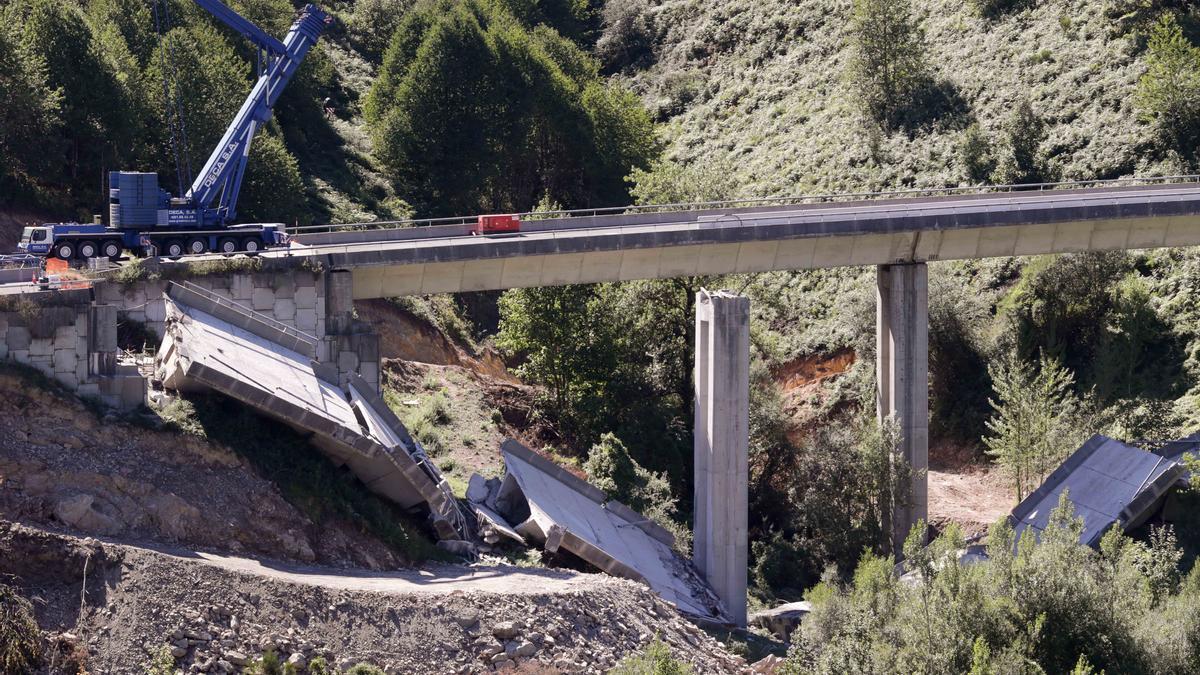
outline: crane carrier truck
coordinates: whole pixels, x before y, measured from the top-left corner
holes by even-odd
[[[194,0],[196,4],[258,47],[258,79],[220,141],[185,194],[177,198],[158,187],[158,174],[121,171],[109,172],[109,224],[50,223],[24,229],[19,247],[23,252],[66,260],[105,257],[116,260],[125,249],[140,257],[152,254],[173,257],[210,252],[251,254],[287,241],[281,224],[235,224],[237,200],[255,132],[270,120],[274,104],[331,19],[312,3],[302,8],[284,39],[280,42],[218,0]],[[186,183],[179,158],[181,142],[173,125],[171,134],[181,186]],[[177,115],[179,131],[183,131],[182,110],[176,97],[171,114]],[[169,95],[165,103],[173,105]]]

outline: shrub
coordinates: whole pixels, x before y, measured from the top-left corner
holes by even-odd
[[[970,4],[973,6],[980,16],[991,18],[1010,12],[1033,6],[1037,0],[971,0]]]
[[[609,675],[689,675],[692,671],[691,667],[676,659],[671,655],[669,646],[657,637],[639,652],[627,657],[611,671]]]
[[[963,133],[959,146],[960,161],[970,182],[974,184],[986,183],[996,166],[996,161],[993,155],[991,144],[983,130],[978,123],[972,123]]]
[[[0,672],[8,673],[33,672],[41,659],[41,634],[34,618],[31,603],[10,587],[0,583]]]
[[[603,30],[596,46],[596,51],[607,71],[614,72],[644,65],[652,58],[655,44],[655,29],[648,0],[610,0],[604,3],[603,16]]]

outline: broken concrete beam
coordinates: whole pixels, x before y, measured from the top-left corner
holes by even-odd
[[[511,439],[504,442],[501,449],[507,472],[496,497],[497,512],[519,533],[553,551],[568,552],[607,573],[643,582],[659,595],[685,613],[708,620],[728,622],[729,618],[723,605],[689,560],[681,556],[666,543],[672,539],[644,516],[608,499],[602,491]]]
[[[281,422],[312,435],[314,445],[338,464],[346,465],[371,490],[407,509],[422,504],[430,509],[434,526],[441,538],[461,539],[464,519],[450,489],[441,474],[375,392],[374,387],[354,375],[345,389],[337,385],[337,378],[326,379],[308,352],[316,344],[292,329],[285,330],[253,312],[213,298],[205,289],[181,287],[165,300],[169,315],[167,334],[156,358],[156,377],[168,387],[178,390],[199,386],[230,396]],[[233,324],[204,310],[211,309],[238,322]],[[186,303],[203,304],[203,309]]]

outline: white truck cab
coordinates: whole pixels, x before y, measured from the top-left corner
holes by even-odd
[[[53,229],[47,226],[41,226],[39,227],[28,227],[24,228],[20,242],[18,244],[18,248],[26,253],[37,254],[45,254],[49,252],[54,240]]]

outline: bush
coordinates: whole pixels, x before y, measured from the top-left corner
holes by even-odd
[[[609,671],[609,675],[690,675],[692,669],[686,664],[674,658],[671,654],[669,646],[657,637],[639,652],[624,659],[613,670]]]
[[[1032,6],[1036,4],[1036,0],[971,0],[971,4],[980,15],[984,17],[996,17],[1003,14]]]
[[[928,547],[921,547],[917,536],[906,547],[907,583],[898,583],[889,560],[864,555],[849,585],[827,582],[806,596],[815,606],[801,627],[787,662],[793,673],[881,672],[1064,673],[1081,666],[1114,673],[1195,672],[1198,638],[1196,597],[1188,590],[1167,590],[1155,601],[1152,580],[1163,575],[1178,555],[1168,537],[1141,543],[1126,538],[1116,527],[1105,536],[1098,552],[1079,542],[1083,521],[1075,518],[1070,501],[1063,497],[1039,539],[1031,534],[1015,544],[1012,529],[1003,519],[991,528],[988,561],[966,566],[958,561],[962,535],[951,527]],[[1178,629],[1164,630],[1163,612],[1179,622]],[[1153,558],[1157,572],[1148,575],[1140,563]]]
[[[968,179],[973,184],[979,184],[986,183],[996,166],[996,161],[993,155],[991,144],[986,135],[978,123],[973,123],[964,131],[959,146],[959,157]]]
[[[603,30],[596,46],[596,51],[608,72],[614,72],[644,66],[652,59],[655,45],[655,30],[648,0],[610,0],[604,3],[603,16]]]
[[[9,673],[33,672],[41,660],[41,635],[33,613],[32,605],[12,588],[6,585],[0,584],[0,672]]]

